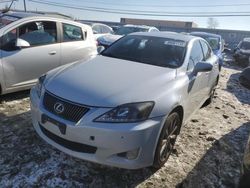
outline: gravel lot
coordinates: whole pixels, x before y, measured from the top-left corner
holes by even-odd
[[[210,106],[200,109],[188,124],[184,126],[177,141],[174,153],[170,157],[164,167],[157,171],[150,168],[146,168],[138,170],[127,170],[114,168],[100,165],[80,160],[69,156],[55,149],[46,143],[37,136],[32,126],[29,103],[29,91],[12,94],[0,97],[0,187],[112,187],[177,187],[182,188],[223,187],[236,187],[240,173],[240,167],[244,149],[250,130],[250,91],[238,84],[238,78],[240,69],[227,64],[222,70],[221,77],[214,101]]]

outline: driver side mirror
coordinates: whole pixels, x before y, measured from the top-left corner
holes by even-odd
[[[17,38],[16,43],[16,47],[17,47],[21,48],[30,47],[30,43],[20,38]]]
[[[208,72],[212,70],[213,66],[212,64],[205,62],[198,62],[195,66],[193,72],[194,70],[195,75],[196,74],[199,72]]]

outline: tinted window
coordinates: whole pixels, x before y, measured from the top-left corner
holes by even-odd
[[[193,44],[193,45],[190,56],[188,66],[188,70],[192,70],[196,64],[197,63],[203,60],[203,52],[200,44],[199,41],[195,41]]]
[[[207,45],[208,44],[203,41],[199,41],[201,42],[201,45],[203,50],[204,56],[203,60],[205,61],[211,57],[211,50],[209,46]]]
[[[26,24],[25,24],[16,29],[14,29],[6,34],[2,37],[1,38],[2,40],[1,45],[1,49],[8,51],[16,50],[19,49],[15,47],[15,45],[17,37],[18,37],[26,41],[32,46],[43,45],[52,44],[57,42],[57,34],[56,23],[54,22],[31,22]]]
[[[121,59],[133,61],[148,64],[165,67],[175,68],[181,66],[183,62],[184,56],[185,56],[186,42],[179,40],[158,37],[146,36],[136,36],[130,35],[121,39],[105,50],[102,55]]]
[[[49,44],[56,43],[57,41],[57,34],[56,23],[54,22],[30,22],[30,23],[23,25],[20,27],[19,28],[19,38],[20,38],[28,42],[32,46]]]
[[[130,26],[132,27],[125,26],[127,27],[121,27],[118,29],[117,30],[115,34],[120,35],[125,35],[135,32],[148,32],[148,29],[147,28],[135,27]]]
[[[63,41],[77,41],[85,39],[83,37],[83,35],[81,27],[76,26],[68,24],[63,24]]]

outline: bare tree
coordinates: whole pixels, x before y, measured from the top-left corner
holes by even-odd
[[[214,18],[208,18],[207,24],[207,28],[214,29],[215,29],[219,26],[219,22]]]

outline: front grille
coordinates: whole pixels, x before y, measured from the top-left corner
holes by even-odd
[[[87,113],[89,109],[79,104],[74,103],[61,98],[53,95],[47,92],[45,92],[43,100],[43,104],[45,109],[50,112],[62,118],[76,123],[77,122],[83,117],[83,115]],[[56,104],[60,104],[64,106],[63,107],[64,110],[61,112],[60,113],[56,111],[55,106]]]
[[[75,142],[69,141],[58,136],[52,133],[46,129],[42,126],[40,124],[40,128],[44,135],[48,136],[47,137],[55,142],[60,145],[73,151],[86,153],[93,154],[96,152],[97,148],[97,147],[90,146],[88,145]]]

